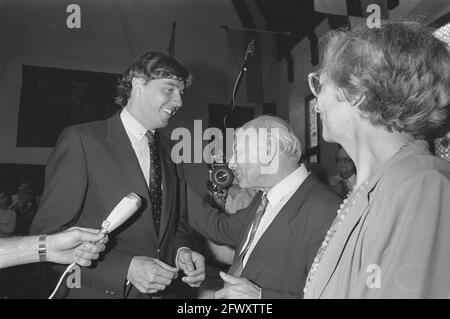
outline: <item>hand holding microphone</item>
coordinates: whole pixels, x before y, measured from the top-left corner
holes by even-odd
[[[66,264],[71,263],[66,269],[49,299],[53,298],[61,284],[64,277],[76,264],[83,266],[90,266],[92,260],[98,259],[100,252],[104,251],[108,238],[107,234],[113,231],[123,224],[127,220],[141,207],[141,198],[134,193],[130,193],[121,200],[103,223],[100,231],[93,229],[74,227],[69,229],[64,232],[53,235],[48,235],[47,242],[48,257],[49,261]]]
[[[92,229],[71,228],[71,230],[79,230],[89,231],[93,234],[88,238],[86,233],[81,233],[77,234],[80,242],[85,242],[77,248],[74,253],[75,257],[75,262],[82,266],[90,266],[91,262],[90,260],[95,260],[99,258],[99,253],[105,250],[105,245],[108,241],[108,234],[116,229],[132,216],[141,206],[141,199],[135,193],[130,193],[123,198],[115,207],[106,220],[103,221],[101,230],[99,231]]]
[[[108,236],[95,229],[77,227],[73,227],[63,232],[47,236],[47,258],[49,262],[64,264],[76,263],[86,267],[91,265],[92,261],[99,258],[99,254],[105,250],[105,245],[108,240]]]

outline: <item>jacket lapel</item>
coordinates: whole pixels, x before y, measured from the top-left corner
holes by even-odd
[[[243,277],[247,277],[250,273],[252,278],[257,278],[263,270],[276,254],[277,252],[292,235],[293,231],[290,223],[299,215],[302,206],[306,199],[309,192],[317,181],[313,175],[309,175],[279,212],[275,218],[257,243],[248,259],[243,271]]]
[[[155,241],[156,243],[157,239],[154,223],[152,218],[148,218],[152,211],[147,184],[143,174],[136,155],[120,118],[120,112],[107,120],[107,141],[113,155],[121,170],[117,175],[123,177],[123,180],[130,190],[140,196],[143,201],[141,210],[150,212],[150,214],[143,214],[143,217],[146,218],[151,226],[152,232]]]
[[[169,141],[162,137],[160,139],[160,155],[162,175],[162,181],[163,189],[162,196],[161,219],[159,234],[159,242],[161,243],[167,230],[168,226],[172,213],[172,207],[174,200],[174,196],[176,192],[177,182],[177,178],[173,167],[174,165],[171,159],[170,150],[171,150]]]
[[[313,278],[318,279],[317,288],[318,296],[320,296],[323,292],[337,268],[337,266],[342,256],[344,250],[348,243],[348,239],[357,226],[368,207],[369,203],[368,198],[363,196],[357,202],[352,210],[352,213],[347,215],[345,218],[345,223],[342,223],[330,242],[329,243],[326,251],[321,260],[318,268]],[[331,254],[326,254],[327,250],[328,252],[334,252]]]
[[[417,140],[406,147],[397,153],[380,167],[376,173],[371,177],[367,186],[367,190],[362,193],[356,200],[355,204],[351,208],[351,214],[348,214],[330,242],[313,278],[314,285],[310,285],[312,292],[308,294],[314,298],[320,298],[336,270],[352,233],[367,213],[370,206],[370,199],[378,183],[385,172],[391,167],[409,155],[414,152],[427,153],[427,143],[423,141]]]

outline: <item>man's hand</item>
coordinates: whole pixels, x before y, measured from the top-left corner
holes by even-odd
[[[182,269],[185,275],[181,280],[192,287],[199,287],[204,280],[206,276],[205,271],[205,260],[204,256],[188,248],[181,248],[178,252],[176,260],[176,266]]]
[[[148,294],[152,294],[165,289],[177,276],[179,269],[166,264],[158,259],[142,256],[137,256],[132,259],[128,272],[127,278],[141,293]]]
[[[47,236],[47,257],[48,261],[63,264],[69,264],[75,262],[82,266],[90,266],[93,260],[98,259],[101,252],[105,250],[105,245],[109,238],[104,234],[95,229],[77,227],[73,227],[63,232]]]
[[[225,288],[215,292],[214,298],[217,299],[261,299],[261,288],[255,284],[244,278],[237,277],[227,274],[220,272],[220,277],[224,280],[225,284]]]

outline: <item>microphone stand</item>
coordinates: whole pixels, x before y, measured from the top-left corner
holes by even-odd
[[[223,121],[224,127],[225,128],[227,127],[226,122],[226,121],[229,116],[234,110],[236,103],[236,96],[244,74],[247,72],[248,68],[247,68],[249,57],[253,55],[255,41],[256,40],[252,39],[248,46],[244,59],[244,60],[239,73],[235,82],[232,94],[232,97],[230,105],[231,107],[229,111],[225,116]]]

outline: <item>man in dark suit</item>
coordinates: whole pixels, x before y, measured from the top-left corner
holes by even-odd
[[[283,120],[270,116],[262,116],[245,124],[237,133],[234,145],[234,153],[229,165],[242,188],[251,188],[260,190],[249,206],[233,215],[224,214],[208,206],[200,204],[199,196],[192,187],[188,186],[188,200],[189,224],[201,234],[217,244],[225,244],[237,248],[233,263],[227,274],[220,274],[225,283],[225,287],[215,293],[215,298],[302,298],[302,292],[309,269],[324,238],[335,217],[340,201],[336,194],[298,163],[301,156],[301,146],[291,127]]]
[[[180,216],[186,209],[185,187],[182,170],[173,163],[170,156],[171,145],[169,141],[158,134],[158,129],[166,126],[170,118],[182,105],[182,97],[191,80],[191,75],[184,65],[170,55],[156,52],[147,52],[138,58],[123,75],[118,90],[117,102],[123,106],[122,111],[106,120],[78,125],[64,129],[47,164],[45,187],[38,213],[32,225],[32,233],[54,232],[75,225],[98,228],[118,202],[131,191],[141,196],[143,204],[140,210],[110,236],[110,243],[103,259],[94,267],[81,270],[81,289],[72,289],[65,292],[68,298],[146,298],[157,297],[175,279],[180,268],[185,272],[184,282],[196,287],[204,278],[203,256],[190,250],[184,250],[178,254],[179,260],[174,260],[178,247],[189,245],[188,227],[179,227]]]

